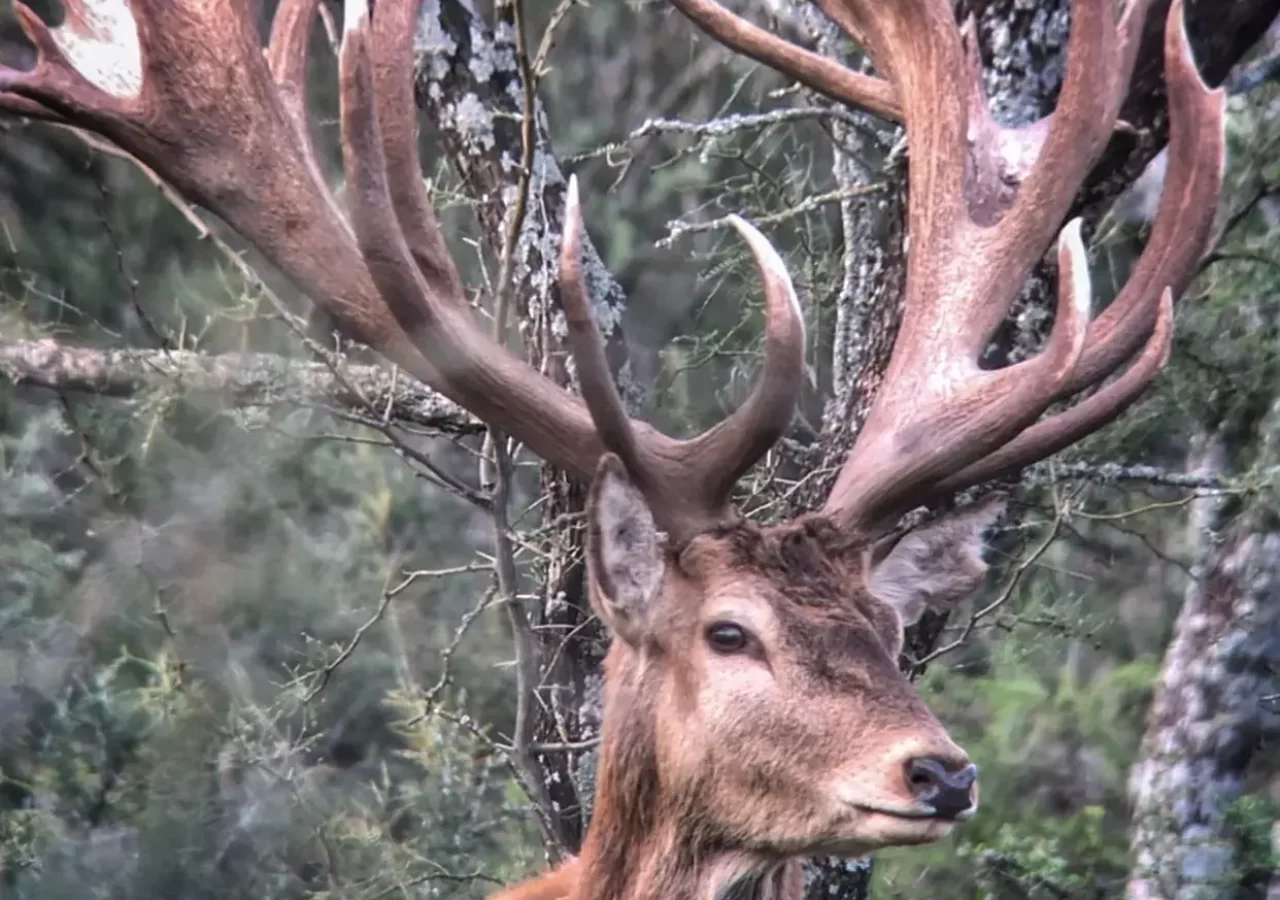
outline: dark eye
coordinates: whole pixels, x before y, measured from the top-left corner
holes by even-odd
[[[708,626],[705,633],[707,641],[713,650],[725,654],[738,653],[745,649],[748,639],[746,631],[740,626],[731,622],[716,622]]]

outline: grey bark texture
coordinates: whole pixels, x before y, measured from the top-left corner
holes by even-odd
[[[508,230],[523,162],[521,124],[524,117],[524,95],[510,6],[500,4],[498,25],[492,28],[471,0],[428,0],[423,4],[415,46],[417,57],[416,94],[423,121],[435,131],[476,206],[476,214],[490,250],[499,256]],[[529,200],[516,244],[516,283],[524,288],[515,293],[523,302],[542,307],[513,318],[526,342],[537,343],[536,327],[548,324],[556,338],[564,336],[563,322],[550,298],[555,290],[567,181],[550,146],[544,110],[536,100],[533,112],[535,142],[529,179]],[[587,236],[583,244],[583,269],[595,315],[617,375],[625,375],[628,368],[620,324],[626,297]],[[637,401],[639,388],[623,377],[618,386],[630,403]]]
[[[1199,500],[1188,524],[1199,557],[1162,668],[1139,759],[1131,774],[1134,867],[1127,889],[1128,900],[1199,900],[1238,896],[1243,874],[1228,820],[1233,804],[1244,794],[1249,769],[1280,735],[1280,531],[1280,515],[1273,492],[1264,491],[1252,496]],[[1274,471],[1280,464],[1280,394],[1242,405],[1243,415],[1215,425],[1197,440],[1192,461],[1208,474],[1239,475],[1248,460],[1255,469]],[[1278,372],[1253,382],[1274,389]]]
[[[1235,848],[1225,826],[1232,804],[1242,796],[1248,767],[1266,743],[1280,738],[1280,709],[1273,699],[1280,694],[1280,530],[1275,511],[1256,505],[1243,511],[1202,499],[1206,508],[1191,517],[1190,527],[1202,554],[1176,625],[1175,636],[1166,653],[1139,761],[1130,775],[1135,818],[1132,842],[1136,866],[1128,885],[1129,900],[1202,900],[1232,896],[1240,881]],[[1203,441],[1202,465],[1222,469],[1230,466],[1232,453],[1217,435]],[[1280,429],[1280,408],[1277,404],[1268,429]],[[1268,439],[1274,459],[1275,434]]]
[[[480,433],[484,426],[469,413],[414,379],[399,378],[386,366],[337,362],[332,366],[262,353],[205,354],[192,351],[77,347],[47,339],[0,342],[0,375],[15,384],[115,397],[130,398],[183,391],[218,395],[221,401],[232,408],[328,406],[388,417],[395,421],[454,434]]]

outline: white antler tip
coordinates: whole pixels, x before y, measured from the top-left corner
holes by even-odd
[[[575,173],[569,176],[566,198],[566,205],[568,209],[576,211],[580,206],[578,181]]]
[[[1092,307],[1091,286],[1087,255],[1082,238],[1082,218],[1076,217],[1067,223],[1060,232],[1059,249],[1059,267],[1070,267],[1068,272],[1060,273],[1060,290],[1068,289],[1076,310],[1087,321]]]
[[[803,327],[804,316],[788,270],[784,261],[771,242],[754,226],[737,214],[730,214],[726,219],[747,242],[760,269],[763,277],[772,281],[783,288],[790,305],[794,319]]]
[[[730,214],[726,219],[748,243],[761,267],[771,275],[783,281],[790,287],[790,276],[785,264],[770,241],[754,226],[737,214]]]
[[[369,7],[368,0],[347,0],[344,4],[344,33],[349,33],[365,27],[369,18]]]

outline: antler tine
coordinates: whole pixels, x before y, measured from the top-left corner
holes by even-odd
[[[581,392],[606,449],[619,457],[634,481],[653,507],[662,506],[656,495],[662,485],[648,469],[631,421],[614,384],[605,351],[605,344],[592,311],[583,278],[581,259],[584,227],[576,175],[571,175],[566,196],[559,276],[558,280],[567,329],[567,343],[576,366]]]
[[[1067,382],[1084,349],[1091,299],[1087,260],[1080,235],[1081,220],[1075,219],[1063,229],[1058,247],[1059,281],[1055,324],[1044,349],[1036,357],[995,372],[979,371],[976,360],[950,360],[951,370],[938,371],[905,354],[894,353],[881,390],[824,506],[824,513],[846,525],[868,526],[895,517],[924,501],[931,486],[954,470],[959,450],[974,459],[996,451],[1012,435],[1033,423]]]
[[[784,73],[829,98],[869,111],[892,121],[902,121],[902,111],[894,87],[883,79],[853,71],[828,58],[787,41],[744,19],[713,0],[672,0],[673,5],[704,32],[731,49]]]
[[[806,340],[803,313],[784,262],[767,238],[746,221],[735,215],[729,221],[749,246],[763,286],[765,303],[764,364],[750,395],[735,412],[701,435],[680,443],[679,465],[689,467],[709,504],[725,504],[736,481],[783,435],[791,420],[804,383]]]
[[[426,228],[414,196],[397,204],[393,201],[380,115],[403,116],[406,111],[391,98],[380,101],[373,54],[375,36],[389,24],[375,21],[382,15],[397,17],[416,10],[421,0],[383,0],[372,13],[367,0],[349,0],[345,5],[344,33],[339,66],[342,135],[351,219],[364,263],[384,303],[429,362],[431,373],[425,380],[487,422],[494,423],[546,459],[583,478],[590,478],[603,447],[584,405],[506,350],[475,324],[463,297],[443,295],[439,279],[433,280],[415,262],[411,237],[421,251],[430,235],[420,230],[407,235],[397,213],[405,212],[410,228]],[[411,143],[411,123],[392,122],[392,133]],[[402,144],[391,147],[416,162],[416,152]],[[412,77],[410,68],[398,74],[405,81]]]
[[[1073,0],[1065,77],[1059,99],[1031,171],[1018,189],[1015,200],[998,227],[989,231],[991,267],[987,268],[987,283],[997,290],[1004,289],[1008,301],[988,304],[989,315],[973,323],[973,339],[983,343],[1004,316],[1085,178],[1113,132],[1129,84],[1150,0],[1127,0],[1118,22],[1113,15],[1114,0]]]
[[[423,180],[416,139],[416,110],[412,73],[414,69],[413,39],[420,0],[382,0],[373,19],[373,77],[379,124],[389,180],[397,189],[390,194],[400,229],[406,240],[412,257],[428,283],[442,300],[462,309],[467,306],[462,281],[441,230]]]
[[[334,219],[345,224],[345,220],[321,169],[310,130],[307,115],[306,77],[309,58],[309,39],[320,0],[282,0],[276,10],[266,54],[267,63],[275,82],[281,108],[286,114],[304,163],[308,167],[313,181],[323,192]]]
[[[1116,418],[1142,395],[1167,362],[1172,339],[1173,299],[1187,287],[1211,234],[1225,169],[1225,90],[1209,90],[1194,64],[1182,10],[1182,0],[1175,0],[1168,13],[1164,49],[1170,118],[1169,161],[1160,204],[1146,248],[1117,298],[1091,323],[1083,356],[1057,399],[1062,400],[1104,381],[1140,349],[1137,358],[1123,375],[1074,406],[1028,428],[1000,450],[939,482],[934,492],[939,497],[1015,471],[1059,451]]]
[[[760,233],[737,221],[760,265],[767,305],[766,362],[762,376],[748,401],[716,429],[690,441],[676,441],[626,416],[603,360],[603,345],[588,308],[579,265],[582,224],[575,180],[571,181],[567,201],[561,284],[571,323],[571,343],[582,371],[582,387],[590,418],[563,392],[551,396],[544,388],[550,385],[476,329],[461,299],[440,297],[442,279],[432,277],[431,265],[448,257],[426,246],[429,240],[442,240],[424,193],[403,192],[397,205],[389,189],[389,161],[396,152],[404,174],[417,171],[408,80],[410,48],[405,39],[419,0],[382,0],[371,19],[365,3],[348,1],[340,66],[343,138],[353,225],[369,271],[399,322],[426,352],[443,386],[467,397],[463,402],[484,419],[498,422],[545,458],[556,460],[575,452],[594,463],[604,446],[618,452],[650,499],[656,517],[677,542],[724,519],[732,482],[769,448],[788,424],[803,380],[803,319],[783,263]],[[554,437],[580,444],[572,451],[547,441]],[[420,252],[415,256],[408,240],[416,235]],[[392,78],[401,78],[404,88],[391,87]],[[563,408],[546,408],[550,400],[559,400]],[[373,63],[372,47],[377,45],[379,62]]]
[[[1119,296],[1093,321],[1083,357],[1063,396],[1080,391],[1111,374],[1140,347],[1153,326],[1159,292],[1168,285],[1176,299],[1187,287],[1210,238],[1225,171],[1225,91],[1220,88],[1211,90],[1201,78],[1192,53],[1183,12],[1183,0],[1173,0],[1166,21],[1164,56],[1169,112],[1168,164],[1159,207],[1146,247]]]
[[[131,0],[130,4],[69,0],[65,24],[52,30],[22,4],[18,12],[40,55],[36,68],[28,72],[0,71],[0,90],[40,102],[72,123],[96,131],[145,164],[190,201],[214,211],[321,305],[348,336],[369,345],[486,421],[498,423],[545,458],[580,477],[589,478],[602,449],[583,404],[505,350],[464,317],[465,297],[444,288],[445,278],[425,283],[414,269],[399,293],[384,298],[370,272],[376,268],[384,285],[392,249],[373,247],[366,261],[349,224],[338,214],[291,114],[301,111],[301,83],[285,100],[263,53],[248,0]],[[356,169],[357,181],[365,185],[364,220],[387,192],[383,148],[377,137],[368,34],[355,36],[368,82],[355,112],[367,111],[366,141],[358,147],[376,157],[376,189],[369,189],[369,173]],[[300,16],[276,30],[272,61],[285,90],[301,76],[305,23]],[[103,9],[127,14],[106,32],[87,27]],[[406,240],[388,199],[386,223],[395,248],[404,248]],[[60,28],[73,28],[66,43],[97,67],[86,69],[60,49]],[[440,326],[438,333],[416,329],[412,343],[388,302],[407,322]],[[404,9],[387,0],[379,4],[379,15],[404,15]],[[285,2],[285,13],[305,12],[308,4]],[[421,231],[411,234],[416,248],[429,244]],[[419,175],[403,185],[412,190]],[[387,119],[397,114],[394,99]],[[399,74],[409,81],[411,68]]]
[[[326,306],[347,334],[384,352],[413,372],[421,356],[406,346],[394,321],[377,300],[346,225],[307,161],[262,55],[254,25],[242,0],[152,2],[133,0],[130,5],[68,0],[63,24],[52,30],[24,4],[15,4],[22,26],[38,50],[37,64],[30,72],[0,71],[0,91],[34,100],[63,115],[69,124],[97,132],[155,172],[190,201],[214,211],[293,279],[302,290]]]
[[[977,484],[1015,472],[1036,461],[1044,459],[1074,443],[1082,437],[1113,421],[1142,395],[1167,362],[1172,344],[1173,322],[1173,293],[1166,287],[1158,298],[1155,323],[1147,342],[1133,364],[1118,378],[1078,404],[1028,428],[1009,443],[975,463],[933,485],[930,493],[934,497],[945,497]]]
[[[576,178],[571,176],[566,206],[560,277],[561,294],[568,327],[568,342],[577,367],[583,395],[606,448],[619,456],[659,520],[677,544],[727,517],[731,489],[744,472],[766,453],[788,427],[803,384],[805,336],[803,314],[785,266],[767,238],[736,215],[731,221],[751,249],[764,287],[766,315],[764,365],[750,396],[737,410],[703,434],[687,440],[675,440],[659,434],[640,435],[626,413],[611,377],[601,338],[584,289],[581,262],[582,223]]]
[[[1019,467],[1083,435],[1082,427],[1116,416],[1158,371],[1169,326],[1158,318],[1161,289],[1181,290],[1192,259],[1201,253],[1220,179],[1211,156],[1220,155],[1221,128],[1205,137],[1210,112],[1194,110],[1198,78],[1184,41],[1181,0],[1174,0],[1166,37],[1171,86],[1173,114],[1185,121],[1183,161],[1183,182],[1170,179],[1169,216],[1189,202],[1200,202],[1192,235],[1166,218],[1128,288],[1092,328],[1088,328],[1088,271],[1076,221],[1059,233],[1059,313],[1048,343],[1037,357],[990,373],[977,368],[977,360],[1034,267],[1115,126],[1132,71],[1148,0],[1126,0],[1117,17],[1112,0],[1074,0],[1066,76],[1056,111],[1021,130],[999,127],[990,116],[971,39],[956,26],[948,0],[817,0],[825,12],[866,47],[876,65],[896,86],[910,141],[908,226],[911,239],[904,314],[881,390],[824,506],[824,513],[843,525],[874,529],[918,504],[997,472]],[[1147,348],[1123,379],[1088,400],[1086,409],[1032,428],[1050,404],[1098,383],[1146,344]]]

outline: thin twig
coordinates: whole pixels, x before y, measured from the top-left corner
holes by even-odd
[[[367,632],[381,620],[395,595],[389,588],[392,566],[389,570],[381,592],[381,599],[373,614],[357,628],[351,639],[333,660],[326,665],[319,674],[317,682],[303,699],[303,704],[309,704],[323,691],[336,671],[354,652]]]
[[[834,120],[856,125],[857,117],[845,109],[834,107],[788,107],[755,114],[735,114],[704,121],[690,121],[657,117],[648,118],[621,141],[615,141],[568,157],[565,161],[570,164],[604,156],[610,157],[628,150],[628,145],[646,138],[666,134],[678,134],[698,137],[701,141],[808,120]]]
[[[845,189],[839,189],[805,198],[793,206],[776,212],[756,217],[752,220],[760,226],[780,223],[810,212],[828,204],[841,202],[856,197],[864,197],[884,190],[884,185],[875,184]],[[687,234],[729,229],[732,225],[728,216],[700,223],[686,223],[675,221],[667,223],[668,235],[657,242],[657,246],[665,248],[671,246],[680,237]]]
[[[1046,536],[1039,546],[1016,567],[998,596],[985,606],[975,611],[966,622],[959,637],[912,662],[913,668],[917,669],[946,654],[960,647],[968,640],[978,623],[1004,605],[1010,598],[1024,575],[1039,559],[1058,536],[1065,517],[1065,510],[1060,505],[1055,512],[1055,518]]]
[[[508,758],[538,811],[541,823],[548,835],[556,833],[550,822],[550,799],[529,746],[532,736],[531,696],[537,681],[537,646],[526,611],[518,593],[518,579],[509,519],[512,465],[505,435],[493,428],[487,434],[481,462],[481,486],[491,485],[491,509],[495,550],[494,563],[500,600],[504,605],[513,634],[517,680],[516,729]],[[522,0],[509,0],[515,35],[516,54],[524,92],[521,129],[523,155],[516,200],[513,206],[500,262],[493,323],[495,339],[505,345],[515,263],[527,209],[532,177],[536,136],[534,80],[527,49],[525,13]]]
[[[1098,483],[1137,482],[1172,487],[1215,490],[1226,490],[1228,486],[1221,477],[1167,471],[1158,467],[1146,465],[1126,465],[1119,463],[1104,463],[1100,464],[1084,462],[1062,463],[1048,461],[1027,469],[1023,479],[1028,485],[1045,485],[1074,480],[1084,480]]]

